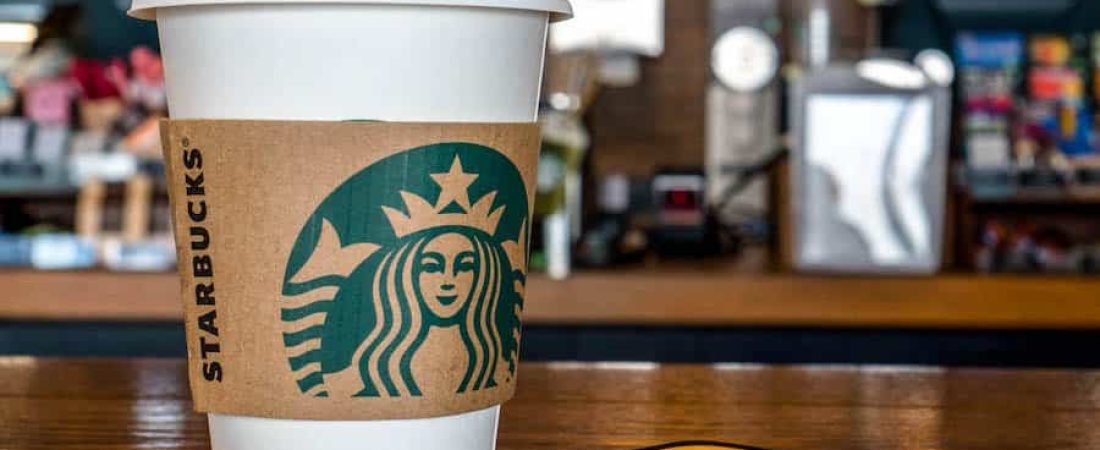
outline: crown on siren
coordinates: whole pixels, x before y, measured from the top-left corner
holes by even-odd
[[[404,202],[407,214],[387,206],[381,206],[398,239],[426,229],[444,226],[462,226],[480,230],[490,235],[494,235],[505,208],[504,206],[491,210],[497,194],[495,190],[483,196],[474,203],[470,203],[468,189],[478,177],[478,174],[464,172],[460,158],[456,156],[448,172],[431,174],[431,178],[442,189],[435,205],[418,195],[407,191],[401,191],[400,195]],[[452,203],[458,205],[457,209],[451,207]]]

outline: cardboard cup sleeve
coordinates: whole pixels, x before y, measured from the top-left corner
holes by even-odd
[[[167,120],[162,123],[163,146],[178,252],[187,339],[189,375],[196,411],[268,418],[323,420],[374,420],[436,417],[477,410],[505,402],[513,395],[517,370],[539,135],[537,124],[472,124],[197,120]]]

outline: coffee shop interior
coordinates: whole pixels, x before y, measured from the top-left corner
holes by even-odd
[[[1100,418],[1099,355],[1089,344],[1100,340],[1100,2],[1079,0],[573,0],[575,18],[551,25],[540,106],[541,141],[517,398],[503,408],[500,448],[644,448],[676,441],[736,442],[763,448],[1013,448],[1045,442],[1062,449],[1100,446],[1095,420]],[[106,448],[205,448],[205,437],[178,431],[206,426],[188,409],[183,371],[185,333],[158,123],[168,112],[156,24],[127,18],[128,0],[12,0],[0,6],[0,331],[0,448],[59,448],[96,439]],[[102,387],[102,403],[127,431],[81,431],[96,400],[60,400],[117,372],[170,380],[141,387]],[[141,389],[178,409],[158,412],[124,410],[125,397]],[[141,414],[178,418],[186,426],[171,428]],[[18,423],[42,427],[40,433],[20,434]]]

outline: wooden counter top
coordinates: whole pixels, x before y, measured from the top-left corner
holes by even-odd
[[[518,396],[504,407],[500,435],[500,450],[571,449],[638,449],[674,441],[697,440],[723,441],[776,449],[1010,449],[1033,448],[1083,449],[1100,447],[1100,372],[1047,370],[1035,371],[832,366],[782,367],[736,365],[716,366],[550,363],[521,365]],[[68,360],[0,357],[0,448],[7,450],[208,449],[205,419],[190,410],[182,360]]]
[[[720,270],[642,270],[614,272],[585,272],[561,282],[534,275],[529,282],[524,322],[531,325],[773,326],[872,327],[983,329],[1100,329],[1100,278],[945,275],[925,278],[823,277],[764,274],[741,274]],[[171,274],[122,274],[103,272],[58,272],[0,271],[0,287],[5,291],[0,302],[0,320],[179,321],[178,278]]]

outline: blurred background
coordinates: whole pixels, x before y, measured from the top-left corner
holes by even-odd
[[[1100,3],[1081,0],[573,0],[577,19],[552,26],[541,110],[543,132],[531,277],[525,314],[524,357],[529,360],[928,364],[998,366],[1100,366],[1100,355],[1083,347],[1100,333]],[[17,0],[0,2],[0,341],[0,354],[87,356],[181,356],[185,350],[157,120],[167,115],[155,25],[126,18],[127,0]]]

